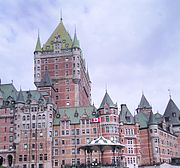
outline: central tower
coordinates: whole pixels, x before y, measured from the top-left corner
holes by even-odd
[[[45,74],[45,72],[49,74],[50,79],[51,79],[56,92],[55,91],[54,99],[58,107],[69,107],[86,106],[90,105],[91,99],[91,83],[88,71],[85,64],[85,59],[83,59],[82,51],[80,47],[78,39],[75,30],[73,41],[69,34],[66,30],[63,23],[62,18],[60,22],[47,41],[43,46],[41,46],[39,34],[38,35],[37,43],[35,48],[34,55],[34,84],[38,87],[42,79]]]

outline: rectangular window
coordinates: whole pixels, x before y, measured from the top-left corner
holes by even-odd
[[[40,149],[43,149],[43,143],[40,143],[39,146]]]
[[[76,135],[79,135],[79,129],[76,129]]]
[[[55,160],[55,166],[58,166],[58,160]]]
[[[35,160],[35,155],[32,155],[32,160]]]
[[[24,161],[27,161],[27,155],[24,155]]]
[[[76,143],[75,139],[72,139],[72,144],[75,145]]]
[[[44,154],[44,160],[47,160],[47,154]]]
[[[96,134],[97,133],[97,129],[95,128],[93,128],[93,133]]]
[[[58,155],[58,149],[55,149],[54,153],[56,154],[54,155]]]
[[[32,148],[34,149],[35,148],[35,144],[32,144]]]
[[[39,156],[39,160],[43,160],[43,154],[40,154]]]
[[[106,116],[106,122],[109,122],[109,116]]]
[[[75,148],[72,149],[72,154],[75,154]]]
[[[55,129],[54,136],[58,136],[58,131],[56,130]]]
[[[19,155],[19,161],[22,161],[22,155]]]
[[[133,140],[131,139],[129,139],[127,140],[128,144],[133,144]]]

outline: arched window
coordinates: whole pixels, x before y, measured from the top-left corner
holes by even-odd
[[[38,115],[38,119],[41,119],[41,115]]]
[[[45,114],[43,114],[42,117],[42,119],[45,119]]]
[[[30,120],[30,116],[28,114],[27,116],[27,120]]]

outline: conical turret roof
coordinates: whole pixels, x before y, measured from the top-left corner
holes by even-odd
[[[41,52],[42,50],[40,40],[39,34],[38,32],[38,37],[35,49],[35,52]]]
[[[62,19],[56,28],[47,41],[44,45],[43,48],[43,50],[53,50],[53,44],[56,37],[56,36],[60,36],[61,42],[61,48],[64,49],[68,48],[72,48],[72,40],[69,34],[66,30],[64,26]]]
[[[110,107],[118,108],[115,106],[117,105],[115,105],[107,92],[107,90],[103,99],[99,108],[100,110],[100,108],[104,108],[105,103],[106,104]]]
[[[143,93],[140,101],[140,105],[139,103],[138,108],[152,108],[144,95]]]
[[[17,103],[21,103],[25,104],[25,102],[22,90],[20,88],[20,90],[17,97],[16,101]]]
[[[77,38],[76,31],[75,31],[73,43],[73,48],[80,48],[79,41]]]
[[[180,120],[179,119],[180,115],[180,111],[172,99],[170,97],[170,99],[167,106],[165,110],[165,112],[163,116],[165,118],[169,118],[169,122],[173,124],[180,124]]]
[[[52,80],[50,78],[47,70],[46,69],[44,76],[38,86],[52,86],[53,84],[52,85]]]

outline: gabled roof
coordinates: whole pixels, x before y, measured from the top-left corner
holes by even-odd
[[[144,95],[143,93],[140,101],[140,105],[139,103],[138,108],[152,108]]]
[[[41,52],[42,50],[40,40],[39,34],[38,32],[38,37],[35,49],[35,52]]]
[[[62,44],[61,48],[64,49],[68,48],[72,48],[72,40],[69,34],[66,30],[62,21],[62,19],[56,28],[47,41],[43,46],[43,49],[44,51],[49,50],[53,50],[53,43],[55,39],[55,37],[59,35],[61,39],[61,46]]]
[[[5,101],[9,98],[7,97],[12,97],[15,101],[17,97],[17,95],[18,93],[16,89],[12,83],[8,84],[2,84],[0,85],[0,89],[2,93],[3,99]]]
[[[126,104],[122,104],[121,106],[121,110],[119,115],[120,119],[120,122],[123,122],[125,124],[134,124],[134,117],[133,116],[127,107]]]
[[[50,78],[50,77],[47,70],[46,70],[44,75],[42,79],[41,80],[41,81],[38,86],[43,86],[41,87],[49,86],[53,86],[52,81]]]
[[[105,103],[106,104],[110,107],[118,108],[117,107],[116,105],[115,105],[107,92],[106,90],[106,92],[99,108],[99,109],[104,108]]]
[[[173,124],[180,124],[180,111],[172,99],[170,97],[170,99],[165,110],[165,112],[163,116],[164,118],[168,117],[169,118],[169,122]]]
[[[21,103],[25,104],[25,102],[22,90],[20,88],[20,90],[17,97],[16,101],[17,103]]]

